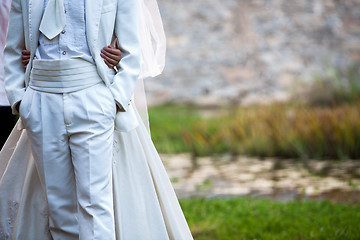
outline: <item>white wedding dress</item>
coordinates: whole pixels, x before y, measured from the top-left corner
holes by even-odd
[[[113,165],[113,186],[116,233],[116,239],[134,240],[193,239],[170,181],[164,167],[151,139],[149,132],[138,114],[139,126],[135,129],[127,133],[115,131],[114,138]],[[0,153],[0,240],[10,239],[33,240],[51,239],[48,228],[48,218],[47,203],[40,182],[34,159],[32,155],[26,130],[18,129],[21,124],[20,119]]]
[[[153,144],[148,127],[148,120],[146,106],[145,92],[143,88],[143,79],[159,75],[164,68],[166,43],[161,18],[156,0],[139,0],[140,6],[140,30],[142,54],[142,70],[134,96],[139,126],[128,133],[114,131],[113,166],[112,164],[115,226],[117,240],[164,240],[168,239],[181,240],[193,239],[190,231],[170,181],[159,156]],[[0,153],[0,240],[14,239],[19,240],[46,240],[51,238],[48,226],[48,214],[47,203],[31,150],[27,131],[22,128],[19,120]]]

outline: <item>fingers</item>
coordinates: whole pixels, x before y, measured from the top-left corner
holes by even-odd
[[[121,50],[113,47],[109,45],[109,46],[103,48],[102,50],[110,54],[114,55],[118,58],[121,59]]]
[[[22,55],[29,55],[30,57],[30,50],[28,50],[24,49],[23,51],[22,49]]]
[[[21,55],[22,63],[25,70],[26,68],[26,67],[30,60],[30,51],[28,50],[22,50],[22,57]]]
[[[110,46],[109,46],[102,49],[100,54],[106,64],[107,65],[111,68],[117,65],[121,59],[121,51],[117,49],[115,49]]]
[[[25,60],[30,59],[30,51],[28,50],[22,50],[22,59]]]
[[[103,58],[106,65],[111,68],[118,65],[118,64],[121,59],[121,50],[119,49],[119,45],[117,39],[115,42],[115,48],[110,45],[107,46],[102,49],[100,54],[102,58]]]
[[[23,58],[22,56],[22,62],[25,66],[26,65],[29,63],[30,60],[30,56],[29,58]]]
[[[22,60],[29,60],[30,59],[30,55],[22,55]]]
[[[115,66],[110,63],[105,59],[104,60],[105,64],[110,68],[113,68]]]
[[[100,54],[102,58],[103,58],[105,63],[111,68],[112,68],[112,67],[117,65],[119,61],[114,60],[111,58],[102,53]]]
[[[19,112],[21,101],[20,101],[16,104],[15,108],[18,113],[19,113]]]
[[[22,59],[22,63],[24,66],[25,69],[30,60],[30,58],[26,59]]]

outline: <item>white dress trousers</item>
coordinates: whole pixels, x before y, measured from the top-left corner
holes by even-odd
[[[44,189],[49,207],[49,227],[53,240],[81,239],[85,240],[94,239],[110,240],[115,238],[115,230],[112,187],[112,156],[114,125],[114,121],[116,113],[116,104],[110,91],[97,75],[98,80],[90,79],[90,82],[97,83],[84,89],[65,93],[53,93],[45,92],[30,86],[26,91],[20,106],[20,116],[24,126],[28,133],[40,178],[41,184]],[[49,81],[57,81],[56,76],[49,76]],[[72,70],[64,72],[71,75]]]

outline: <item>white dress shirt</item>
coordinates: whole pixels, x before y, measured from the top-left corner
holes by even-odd
[[[0,106],[10,106],[5,90],[4,85],[5,74],[4,73],[4,56],[3,56],[6,39],[9,16],[10,7],[11,3],[11,0],[1,0],[0,11]]]
[[[49,60],[54,60],[74,58],[81,58],[86,60],[90,62],[94,62],[89,49],[86,38],[85,13],[85,0],[64,0],[64,5],[66,16],[66,25],[63,31],[57,36],[51,40],[47,39],[40,31],[39,44],[35,56],[36,59]],[[49,0],[44,0],[44,10],[46,6]]]

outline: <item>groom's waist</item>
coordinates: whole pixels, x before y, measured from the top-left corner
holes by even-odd
[[[40,60],[36,59],[33,61],[33,65],[30,76],[30,81],[29,86],[33,89],[40,91],[54,93],[66,93],[78,91],[92,86],[102,82],[102,80],[99,75],[97,71],[96,65],[87,61],[83,59],[77,58],[72,59],[56,60]]]

